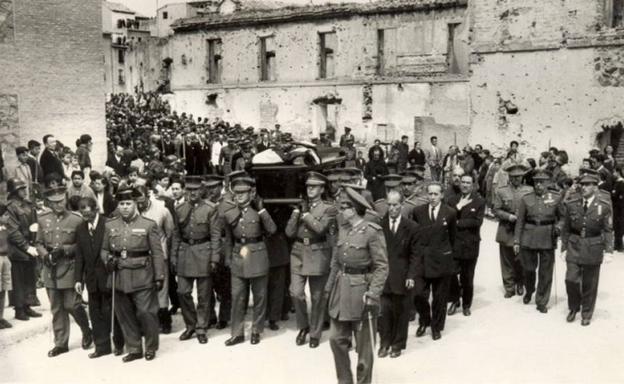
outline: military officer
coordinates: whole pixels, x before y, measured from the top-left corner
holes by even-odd
[[[211,299],[213,281],[211,275],[220,259],[219,248],[221,233],[217,218],[217,206],[213,203],[202,199],[203,192],[202,177],[196,176],[188,176],[184,182],[189,199],[176,208],[178,227],[174,232],[172,246],[171,263],[178,276],[178,294],[180,298],[180,305],[186,329],[178,338],[183,341],[190,339],[196,331],[199,344],[205,344],[208,340],[206,334],[210,317]],[[194,282],[197,287],[197,307],[193,301],[192,292]]]
[[[331,257],[331,245],[328,241],[327,234],[334,223],[337,212],[334,205],[322,201],[321,196],[327,181],[325,176],[316,172],[309,172],[306,178],[307,199],[303,200],[301,206],[293,211],[285,229],[285,234],[290,238],[295,238],[291,253],[291,277],[290,294],[295,306],[297,323],[299,333],[296,338],[296,345],[305,345],[307,333],[310,333],[310,348],[316,348],[321,337],[324,315],[324,306],[321,300],[329,272]],[[309,285],[312,304],[310,316],[308,316],[305,288],[306,281]]]
[[[403,177],[397,174],[390,174],[383,177],[386,194],[391,190],[395,190],[400,193],[401,184]],[[381,198],[374,202],[374,209],[379,215],[381,217],[385,216],[388,210],[387,202],[385,198]]]
[[[244,342],[244,316],[250,287],[253,294],[254,304],[251,344],[258,344],[264,327],[266,312],[266,300],[269,265],[268,255],[263,235],[275,233],[277,228],[270,215],[263,206],[262,200],[258,198],[251,200],[255,180],[248,177],[236,178],[232,183],[232,188],[237,206],[225,212],[222,219],[226,232],[225,256],[231,268],[232,290],[232,315],[231,338],[225,341],[225,346],[231,346]]]
[[[548,170],[538,170],[533,173],[534,191],[527,194],[520,198],[517,211],[517,219],[514,232],[514,254],[520,255],[524,272],[525,286],[525,294],[522,301],[527,305],[531,300],[532,295],[535,291],[536,275],[537,268],[537,289],[536,298],[537,310],[544,314],[548,312],[547,306],[550,295],[554,265],[554,250],[556,246],[556,242],[561,226],[562,211],[561,196],[558,192],[548,190],[548,183],[553,178]]]
[[[502,280],[505,291],[504,298],[512,298],[515,294],[520,295],[524,294],[523,283],[523,270],[519,255],[515,254],[513,249],[514,241],[514,230],[517,219],[517,210],[521,197],[531,192],[533,187],[521,184],[527,169],[521,164],[512,164],[505,169],[509,176],[509,184],[501,187],[495,190],[493,203],[494,211],[494,215],[498,218],[499,222],[495,240],[499,243],[499,249]]]
[[[68,351],[68,344],[70,328],[69,313],[73,316],[82,331],[82,348],[87,349],[92,343],[92,335],[89,326],[88,318],[79,298],[73,288],[74,284],[74,261],[76,242],[76,229],[84,221],[80,216],[66,209],[66,191],[63,186],[45,191],[45,197],[52,211],[42,215],[38,219],[38,230],[36,238],[36,246],[38,254],[44,261],[44,282],[49,298],[53,319],[54,341],[55,347],[47,353],[50,358]]]
[[[567,317],[568,322],[574,322],[577,313],[581,311],[582,320],[581,324],[585,326],[589,325],[593,314],[597,295],[600,270],[600,266],[605,252],[610,255],[613,251],[612,212],[609,202],[602,199],[598,192],[598,177],[589,174],[581,177],[580,181],[582,197],[566,202],[564,222],[562,230],[562,256],[567,264],[566,279],[566,289],[568,296],[569,313]]]
[[[114,287],[115,312],[120,324],[129,353],[123,357],[123,362],[130,362],[143,357],[143,349],[142,336],[145,340],[145,360],[154,360],[159,345],[158,292],[163,289],[165,276],[165,266],[160,230],[155,222],[139,214],[136,201],[141,195],[134,189],[127,188],[117,191],[116,198],[118,204],[119,216],[110,220],[106,224],[101,256],[111,276]]]
[[[353,383],[353,377],[350,364],[349,352],[352,336],[355,334],[358,358],[357,383],[371,383],[374,346],[370,336],[376,329],[376,315],[379,310],[379,301],[388,273],[388,261],[385,241],[381,226],[364,220],[366,209],[370,207],[365,199],[352,188],[346,187],[341,199],[340,208],[341,214],[348,223],[340,228],[338,243],[332,254],[331,271],[325,289],[325,293],[329,299],[328,311],[331,318],[331,327],[330,344],[333,354],[339,383]]]

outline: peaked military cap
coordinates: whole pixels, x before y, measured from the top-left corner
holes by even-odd
[[[224,179],[223,176],[216,174],[205,175],[204,184],[208,187],[214,187],[218,186],[222,184]]]
[[[249,177],[239,177],[232,181],[232,186],[231,184],[232,191],[236,193],[239,192],[247,192],[251,190],[255,185],[255,181],[253,178]]]
[[[47,200],[49,201],[56,202],[64,200],[66,196],[66,188],[61,186],[61,187],[52,188],[45,191],[44,195]]]
[[[551,180],[552,176],[552,174],[550,171],[542,169],[538,169],[534,171],[533,176],[533,180]]]
[[[306,174],[306,183],[304,184],[311,186],[324,186],[327,182],[327,177],[317,172],[311,171]]]
[[[118,202],[130,200],[135,201],[140,194],[134,188],[128,187],[118,190],[115,196],[115,198]]]
[[[390,174],[385,176],[384,177],[384,185],[387,187],[395,187],[399,186],[402,180],[402,176],[395,174]]]
[[[587,173],[581,176],[580,177],[578,183],[581,184],[593,184],[598,185],[600,180],[598,176],[596,175]]]
[[[198,189],[202,187],[202,177],[200,176],[186,176],[185,179],[185,188],[191,190],[193,190]]]
[[[370,205],[362,195],[351,187],[345,187],[343,195],[347,200],[342,200],[348,202],[357,208],[358,207],[366,209],[372,209]]]
[[[508,174],[510,177],[519,176],[523,176],[527,173],[527,169],[524,165],[520,164],[512,164],[505,168],[505,170]]]

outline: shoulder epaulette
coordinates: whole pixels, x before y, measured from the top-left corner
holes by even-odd
[[[141,218],[148,222],[150,222],[156,224],[158,223],[152,219],[146,217],[142,215],[140,215]]]
[[[52,211],[48,211],[43,213],[37,216],[40,218],[42,218],[49,215],[53,213]]]
[[[110,217],[106,219],[106,223],[112,222],[119,219],[121,217],[119,216],[113,216],[115,217]]]
[[[367,225],[372,228],[378,231],[382,230],[382,227],[379,225],[375,223],[371,222],[367,222]]]

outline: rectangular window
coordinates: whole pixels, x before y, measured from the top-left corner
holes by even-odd
[[[377,29],[377,65],[376,74],[380,76],[384,76],[392,73],[396,66],[396,51],[397,29],[395,28]]]
[[[208,39],[208,83],[221,83],[222,65],[222,43],[221,39]]]
[[[261,37],[260,40],[260,81],[272,81],[276,80],[275,72],[275,68],[276,56],[274,45],[274,40],[273,36],[269,36],[265,37]]]
[[[168,13],[169,12],[165,11],[163,13],[163,19],[168,19]]]
[[[119,69],[118,72],[118,84],[120,85],[124,85],[125,83],[125,78],[124,71],[123,69]]]
[[[120,29],[125,27],[125,20],[121,19],[118,19],[117,22],[117,28]]]
[[[337,40],[335,32],[328,32],[326,33],[319,33],[319,51],[320,55],[319,70],[319,78],[323,79],[328,78],[333,78],[335,74],[335,57],[334,55],[336,50]]]
[[[385,31],[382,29],[378,29],[377,32],[377,59],[378,57],[377,64],[377,75],[382,75],[385,73],[384,62],[384,39]]]
[[[447,55],[447,59],[448,73],[453,74],[459,74],[461,73],[456,54],[455,48],[455,44],[456,32],[461,23],[452,23],[448,25],[448,32]]]
[[[125,51],[123,49],[119,49],[118,52],[118,63],[120,64],[124,64],[125,62]]]

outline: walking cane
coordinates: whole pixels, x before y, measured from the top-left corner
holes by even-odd
[[[111,332],[113,340],[115,336],[115,329],[114,325],[115,317],[115,280],[116,274],[115,270],[113,270],[112,275],[112,297],[111,318]]]

